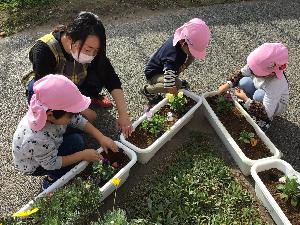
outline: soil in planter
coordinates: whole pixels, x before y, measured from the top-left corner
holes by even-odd
[[[141,128],[141,124],[137,126],[137,127],[130,137],[126,140],[138,147],[142,149],[146,148],[152,144],[161,136],[174,124],[185,114],[195,105],[198,103],[192,99],[186,96],[185,96],[187,99],[187,103],[185,108],[182,113],[181,111],[180,113],[170,109],[170,106],[168,105],[163,106],[159,111],[160,116],[161,115],[166,116],[168,112],[172,112],[174,120],[170,122],[166,122],[164,129],[161,132],[157,137],[153,136],[152,134]]]
[[[279,193],[280,195],[280,191],[276,188],[280,184],[279,179],[281,177],[285,174],[277,169],[270,169],[270,170],[259,172],[258,175],[279,206],[291,223],[291,224],[295,225],[300,224],[300,199],[298,199],[298,203],[296,207],[293,207],[290,203],[290,201],[286,201],[280,198]]]
[[[207,97],[206,99],[209,104],[215,113],[226,129],[235,141],[246,156],[247,157],[253,160],[255,160],[272,156],[271,152],[263,142],[256,134],[255,129],[250,125],[246,119],[236,107],[234,107],[228,112],[217,112],[217,104],[216,102],[217,96]],[[258,141],[256,146],[252,146],[251,144],[245,143],[239,140],[240,134],[244,129],[247,132],[251,132],[255,134],[255,137]]]
[[[109,149],[108,153],[104,152],[101,153],[102,157],[109,160],[110,164],[111,165],[115,168],[113,176],[117,173],[119,172],[119,170],[126,166],[130,161],[130,159],[124,151],[123,149],[119,148],[119,152],[113,152],[110,150]],[[93,163],[89,163],[85,170],[78,175],[84,179],[90,179],[94,181],[99,187],[101,187],[109,180],[104,180],[100,178],[102,177],[97,177],[97,175],[93,174]]]

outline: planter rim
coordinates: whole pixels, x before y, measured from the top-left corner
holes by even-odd
[[[238,102],[234,100],[235,105],[241,112],[245,117],[246,119],[255,130],[256,133],[259,137],[266,145],[269,149],[273,156],[263,158],[255,160],[248,158],[244,153],[236,142],[229,133],[225,127],[221,122],[206,100],[206,97],[210,97],[216,95],[218,91],[213,91],[211,92],[207,92],[203,93],[203,104],[206,106],[216,123],[222,131],[224,135],[226,138],[234,148],[236,152],[240,155],[241,160],[252,166],[254,163],[261,162],[268,160],[280,158],[281,154],[279,150],[276,147],[265,134],[261,129],[253,120],[247,112],[242,108]],[[274,150],[274,152],[271,151]]]
[[[189,116],[185,115],[189,113],[194,113],[198,107],[202,104],[202,97],[197,95],[193,92],[191,92],[183,89],[179,91],[181,91],[187,96],[198,102],[189,110],[189,111],[171,126],[171,128],[165,132],[154,142],[149,146],[146,148],[140,148],[134,145],[130,142],[126,140],[123,134],[120,135],[120,140],[124,143],[130,148],[139,153],[148,153],[152,151],[157,145],[159,145],[160,141],[165,139],[169,134],[171,132],[177,128],[181,123],[184,120]],[[152,108],[150,110],[151,112],[155,112],[157,111],[163,106],[167,103],[167,98],[165,98],[162,100]],[[146,119],[146,113],[144,113],[139,119],[135,121],[132,125],[134,129],[144,120]]]
[[[50,186],[35,197],[34,198],[34,199],[29,201],[28,203],[18,210],[18,212],[26,211],[27,210],[31,209],[34,202],[37,198],[43,197],[59,188],[63,186],[76,176],[78,174],[85,169],[89,162],[85,161],[81,161],[80,163],[75,166],[69,171]],[[132,150],[123,144],[118,141],[114,141],[120,149],[121,147],[130,159],[130,161],[116,174],[107,182],[100,188],[100,191],[103,192],[114,185],[111,183],[111,179],[120,177],[136,163],[137,159],[136,153]],[[104,151],[102,147],[101,147],[97,150],[98,154]],[[74,170],[76,170],[76,173],[73,173]]]
[[[282,222],[286,225],[292,225],[272,195],[267,188],[258,175],[258,173],[264,171],[269,170],[275,168],[279,170],[285,174],[286,176],[290,176],[295,175],[297,178],[299,183],[300,181],[300,174],[296,171],[293,168],[289,163],[283,160],[279,159],[271,159],[262,162],[258,162],[254,164],[251,168],[251,175],[253,178],[257,186],[261,191],[268,201],[270,205],[274,210],[279,217]]]

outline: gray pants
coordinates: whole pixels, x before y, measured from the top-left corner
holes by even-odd
[[[162,93],[167,93],[168,89],[166,88],[164,88],[164,74],[160,74],[156,75],[149,80],[148,81],[149,84],[146,86],[146,90],[151,94]],[[180,89],[182,86],[182,82],[177,76],[175,79],[175,84],[177,89]]]

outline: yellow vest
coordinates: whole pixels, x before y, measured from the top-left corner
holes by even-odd
[[[80,86],[86,78],[87,74],[87,69],[88,65],[86,64],[81,64],[79,63],[75,60],[71,62],[66,60],[60,45],[58,41],[55,38],[52,33],[45,35],[39,39],[38,40],[43,42],[48,45],[52,52],[55,57],[56,61],[55,73],[63,75],[67,77],[71,80],[77,85]],[[26,86],[27,86],[28,82],[35,78],[35,73],[36,72],[32,71],[28,73],[22,78],[22,84]]]

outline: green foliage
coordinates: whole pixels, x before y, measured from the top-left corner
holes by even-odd
[[[170,108],[176,112],[181,112],[181,113],[185,110],[186,102],[187,104],[187,99],[184,97],[182,92],[180,92],[176,95],[170,96],[170,94],[167,94],[166,96],[168,99],[168,103],[170,106]]]
[[[244,129],[240,134],[239,140],[240,140],[245,143],[250,143],[251,138],[254,138],[255,134],[254,136],[254,133],[245,131]]]
[[[162,116],[157,113],[156,113],[151,116],[147,116],[147,119],[144,120],[141,125],[142,129],[146,130],[148,132],[156,137],[157,137],[162,133],[165,126],[166,118],[167,117]]]
[[[173,225],[180,224],[212,224],[216,225],[225,224],[263,224],[259,217],[254,200],[244,187],[235,180],[232,176],[229,168],[225,166],[223,161],[218,158],[211,153],[210,148],[206,141],[198,141],[202,139],[198,137],[186,145],[182,149],[178,151],[178,159],[169,166],[163,173],[158,173],[156,179],[143,182],[143,191],[140,193],[136,192],[136,196],[126,205],[126,209],[131,218],[142,218],[150,222],[157,224]]]
[[[111,166],[109,162],[101,163],[103,162],[99,161],[93,164],[93,174],[105,181],[107,181],[112,178],[115,172],[115,168]]]
[[[287,177],[286,175],[286,182],[283,184],[278,185],[277,187],[281,192],[280,197],[286,201],[288,201],[290,200],[291,205],[295,207],[297,206],[298,202],[298,197],[297,197],[300,193],[300,185],[298,182],[296,177]]]
[[[101,218],[96,222],[91,223],[91,225],[125,225],[129,225],[129,222],[128,224],[127,219],[125,211],[121,209],[117,209],[113,211],[110,211],[105,214],[103,219]]]
[[[88,216],[99,208],[100,203],[102,195],[100,189],[96,185],[89,181],[84,181],[78,177],[73,183],[60,189],[55,192],[51,198],[46,197],[38,199],[33,206],[41,209],[36,213],[32,215],[37,224],[48,225],[79,224],[87,219]]]
[[[0,0],[0,9],[14,9],[30,7],[35,6],[47,4],[53,1],[49,0]]]
[[[218,112],[222,112],[225,113],[230,111],[234,105],[233,101],[230,94],[228,93],[224,94],[226,95],[221,95],[217,97],[217,110]]]

